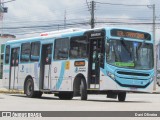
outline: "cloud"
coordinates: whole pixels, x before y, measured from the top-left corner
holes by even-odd
[[[25,0],[27,1],[21,0],[16,0],[16,1],[5,4],[8,8],[8,12],[5,16],[4,23],[4,27],[30,26],[38,26],[47,25],[58,24],[63,25],[64,23],[64,19],[65,9],[66,11],[66,15],[67,23],[88,22],[89,22],[90,18],[90,13],[86,3],[86,0]],[[115,0],[94,0],[97,2],[101,2],[102,4],[96,3],[95,10],[95,16],[96,20],[108,20],[113,21],[113,19],[114,18],[118,18],[114,20],[115,21],[121,21],[128,22],[126,21],[139,22],[145,22],[147,21],[137,20],[130,20],[133,19],[148,19],[151,23],[152,17],[152,9],[150,9],[146,6],[142,6],[136,7],[131,6],[111,5],[103,4],[104,3],[123,4],[136,5],[134,4],[141,5],[147,5],[155,3],[155,4],[160,6],[160,4],[159,0],[123,0],[119,1]],[[27,29],[6,30],[6,32],[10,32],[17,35],[19,37],[24,37],[27,35],[20,35],[18,34],[32,33],[30,36],[38,35],[33,33],[36,32],[53,30],[58,28],[58,25],[54,27],[45,28],[41,28]],[[152,30],[150,26],[139,26],[132,25],[127,27],[131,27],[146,30],[150,32]],[[88,26],[79,26],[82,27],[86,27],[90,28],[89,24]],[[87,0],[89,5],[91,0]],[[123,27],[127,26],[125,25],[119,25]],[[99,26],[103,26],[103,24],[99,24]],[[160,36],[157,36],[157,38],[160,37]],[[98,23],[97,26],[98,28]]]

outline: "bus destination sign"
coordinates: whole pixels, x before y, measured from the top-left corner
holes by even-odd
[[[119,37],[130,38],[144,40],[151,40],[151,35],[148,33],[136,31],[127,30],[117,29],[112,29],[111,32],[111,36]]]

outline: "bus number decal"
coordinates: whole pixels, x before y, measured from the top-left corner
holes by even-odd
[[[76,67],[81,66],[85,66],[85,61],[75,61],[74,64]]]
[[[54,73],[57,73],[57,67],[54,68]]]

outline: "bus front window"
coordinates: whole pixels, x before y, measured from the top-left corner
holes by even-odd
[[[117,40],[110,40],[109,45],[106,45],[106,47],[107,63],[115,66],[120,67],[136,69],[152,69],[153,67],[153,45],[148,43],[137,42],[135,41]]]

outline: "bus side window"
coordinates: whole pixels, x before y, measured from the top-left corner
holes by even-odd
[[[40,51],[40,42],[32,42],[31,45],[31,61],[39,61]]]
[[[45,61],[47,64],[51,64],[51,60],[52,50],[52,45],[48,45],[45,52],[46,52],[45,55]]]
[[[57,60],[64,60],[68,59],[69,44],[69,39],[68,38],[64,38],[62,39],[57,39],[55,40],[54,55],[54,59]]]
[[[81,58],[87,58],[88,52],[87,48],[88,46],[87,38],[84,36],[80,36],[76,37],[72,37],[70,41],[70,58],[74,59]]]
[[[5,55],[5,64],[8,64],[9,63],[10,51],[10,46],[8,45],[6,46]]]
[[[28,62],[30,59],[30,51],[31,47],[30,43],[23,43],[21,46],[21,62]]]
[[[14,48],[12,52],[11,53],[11,58],[12,62],[11,60],[11,66],[18,66],[19,60],[19,48]]]

